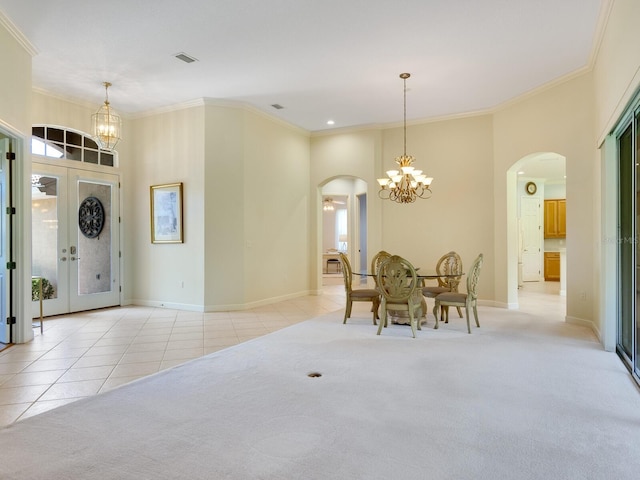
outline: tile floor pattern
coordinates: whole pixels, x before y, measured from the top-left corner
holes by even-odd
[[[44,320],[44,333],[40,335],[39,329],[34,329],[35,337],[31,342],[12,346],[0,351],[0,427],[67,403],[111,389],[117,386],[187,361],[269,333],[308,319],[344,308],[344,290],[340,276],[325,276],[322,296],[307,296],[245,311],[201,313],[135,306],[105,309],[49,318]],[[564,298],[557,295],[557,283],[545,282],[537,285],[527,284],[520,292],[521,306],[528,302],[539,311],[541,302],[546,302],[544,308],[564,314]],[[353,315],[370,316],[368,303],[355,302]]]

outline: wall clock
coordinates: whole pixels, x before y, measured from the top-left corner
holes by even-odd
[[[104,221],[105,217],[104,213],[104,209],[100,201],[94,197],[87,197],[82,202],[79,208],[78,216],[79,227],[84,236],[88,238],[94,238],[99,235],[104,225]]]
[[[533,182],[528,182],[525,186],[527,193],[531,195],[535,194],[537,190],[537,187],[535,183]]]

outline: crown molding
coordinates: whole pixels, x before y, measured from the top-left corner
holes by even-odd
[[[35,47],[10,19],[0,10],[0,24],[6,28],[7,30],[14,38],[30,55],[32,57],[36,56],[39,53]]]
[[[598,57],[604,36],[613,8],[614,2],[616,0],[603,0],[601,6],[591,51],[588,64],[591,71],[594,67]]]
[[[207,106],[216,107],[238,109],[254,114],[280,125],[299,134],[309,136],[311,132],[273,116],[266,112],[244,102],[206,97],[196,99],[169,106],[138,113],[129,116],[133,119],[139,119],[161,114],[169,113],[186,109],[191,108]]]
[[[100,106],[96,103],[93,103],[88,101],[79,99],[75,97],[67,96],[62,94],[51,92],[45,89],[38,87],[32,87],[32,92],[53,98],[73,104],[77,106],[93,110],[95,110]],[[119,115],[124,118],[128,117],[118,111]]]

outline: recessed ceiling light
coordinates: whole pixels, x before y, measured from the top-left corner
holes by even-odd
[[[328,120],[327,123],[327,125],[334,125],[335,123],[335,121],[333,120]]]
[[[526,172],[522,171],[518,171],[517,173],[518,175],[522,175]]]

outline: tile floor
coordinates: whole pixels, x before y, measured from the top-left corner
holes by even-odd
[[[341,275],[327,275],[324,281],[324,294],[320,296],[307,296],[245,311],[231,312],[200,313],[145,307],[120,307],[47,318],[44,322],[44,333],[40,335],[39,329],[34,329],[35,337],[30,343],[10,346],[0,352],[0,426],[7,425],[19,420],[76,400],[102,392],[141,377],[317,316],[344,308],[344,292]],[[545,302],[546,308],[564,309],[564,298],[553,294],[557,285],[551,284],[527,285],[520,291],[521,305],[532,302],[539,310],[541,301]],[[353,314],[369,316],[368,305],[356,301]]]

